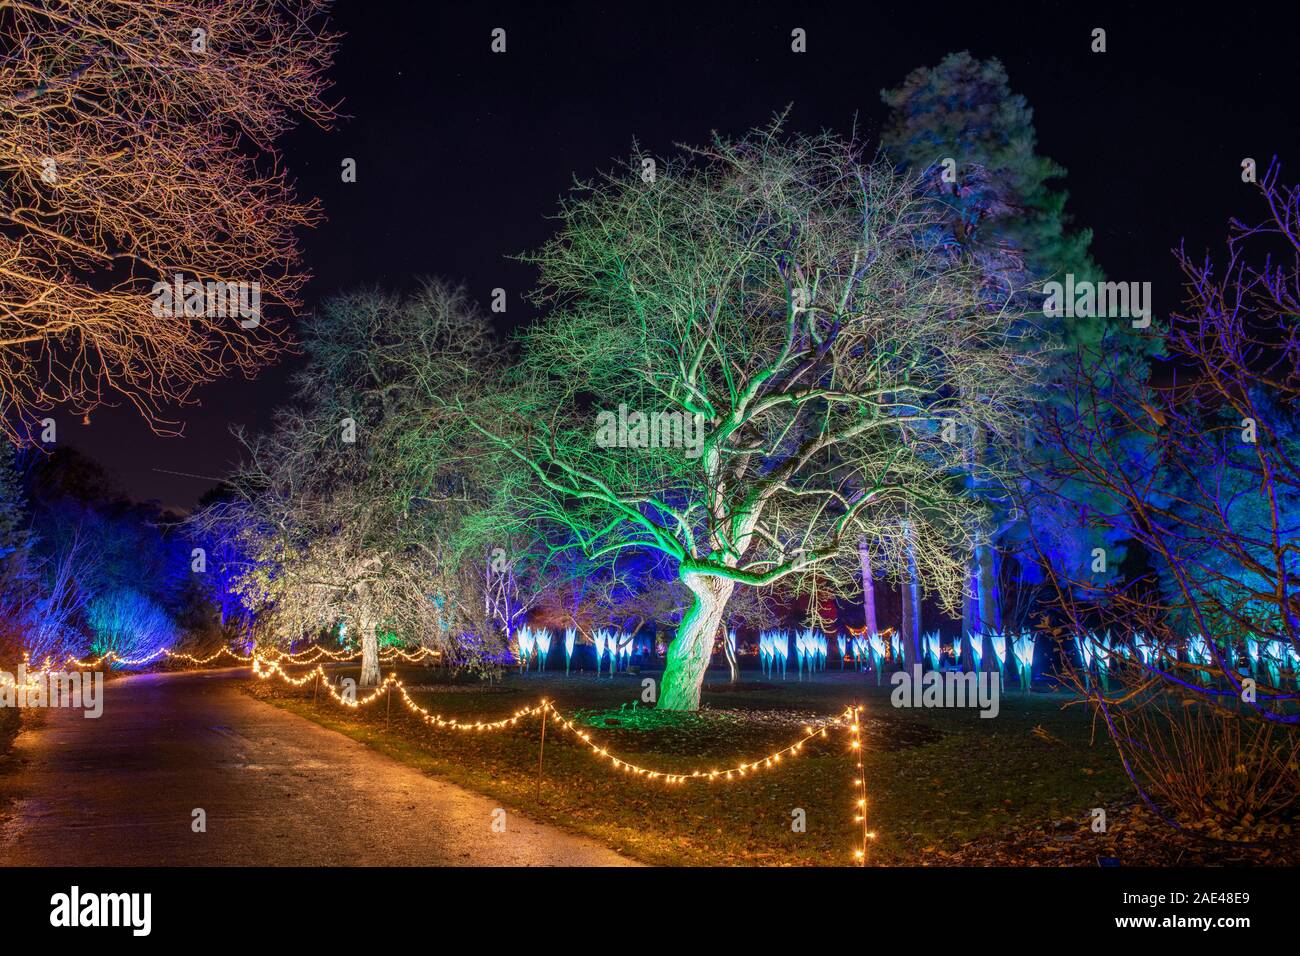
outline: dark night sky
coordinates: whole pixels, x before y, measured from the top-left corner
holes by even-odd
[[[1250,4],[1220,5],[1214,14],[1151,4],[965,4],[947,11],[932,3],[768,4],[501,4],[341,0],[332,23],[345,34],[334,69],[335,91],[349,117],[330,132],[302,128],[283,142],[284,157],[303,195],[320,197],[329,220],[305,236],[306,263],[315,275],[306,303],[359,283],[405,288],[420,274],[437,274],[463,281],[485,305],[493,286],[508,289],[512,325],[531,316],[521,296],[534,282],[531,269],[504,257],[538,245],[552,230],[548,217],[575,174],[584,178],[629,152],[634,138],[655,155],[670,153],[675,142],[704,142],[712,129],[737,136],[792,103],[791,128],[847,132],[855,118],[872,136],[884,116],[878,90],[958,49],[1003,60],[1013,86],[1035,109],[1040,151],[1068,167],[1069,210],[1095,233],[1093,253],[1112,279],[1151,282],[1158,315],[1178,300],[1178,277],[1168,250],[1184,236],[1192,250],[1219,246],[1229,215],[1256,216],[1255,196],[1238,175],[1241,158],[1281,156],[1291,180],[1300,173],[1300,128],[1294,115],[1296,34],[1290,3],[1262,9]],[[214,482],[166,474],[166,470],[220,477],[238,452],[229,425],[262,426],[285,397],[289,361],[255,381],[223,381],[202,391],[201,404],[176,411],[186,424],[183,438],[157,438],[130,408],[100,410],[89,426],[63,427],[60,437],[103,463],[130,496],[187,508]],[[499,25],[508,31],[508,54],[489,53],[489,32]],[[1108,29],[1108,53],[1089,53],[1090,31],[1098,25]],[[340,183],[342,157],[358,160],[358,183]],[[807,29],[808,53],[790,53],[790,30]]]

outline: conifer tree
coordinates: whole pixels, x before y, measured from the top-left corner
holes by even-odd
[[[1103,275],[1089,253],[1091,230],[1072,228],[1072,218],[1065,210],[1068,194],[1054,184],[1065,176],[1065,168],[1038,152],[1032,110],[1024,96],[1012,92],[1004,66],[996,59],[981,60],[964,51],[948,55],[936,66],[915,69],[898,88],[880,94],[891,110],[882,141],[895,163],[926,176],[933,195],[944,210],[945,238],[955,254],[973,261],[981,273],[990,303],[999,309],[1006,300],[1018,302],[1027,321],[1020,331],[1024,349],[1049,353],[1043,388],[1037,393],[1036,417],[1072,414],[1054,383],[1071,377],[1071,369],[1079,360],[1098,373],[1100,388],[1107,387],[1099,359],[1123,352],[1128,362],[1139,361],[1146,348],[1124,320],[1101,317],[1050,317],[1043,314],[1042,283],[1073,273],[1076,281],[1101,282]],[[1106,575],[1112,575],[1122,556],[1117,537],[1088,518],[1093,509],[1114,510],[1112,502],[1063,496],[1058,486],[1043,494],[1054,450],[1036,437],[1039,431],[1030,420],[1024,431],[1024,480],[1015,488],[1000,488],[985,480],[987,444],[975,429],[963,430],[962,438],[968,445],[968,492],[988,504],[988,523],[973,536],[978,543],[971,557],[974,594],[968,587],[963,609],[963,639],[973,631],[987,633],[1003,626],[998,584],[1000,555],[1019,550],[1022,578],[1038,578],[1025,553],[1037,541],[1036,552],[1075,571],[1101,546],[1110,558]],[[1035,517],[1033,528],[1025,520],[1031,511]]]

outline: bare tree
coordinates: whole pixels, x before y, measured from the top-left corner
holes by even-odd
[[[298,266],[297,230],[319,218],[316,205],[297,201],[272,145],[298,115],[326,125],[335,112],[322,98],[336,39],[320,27],[327,0],[0,0],[0,392],[7,435],[21,439],[15,420],[66,402],[82,412],[117,398],[131,402],[155,428],[167,428],[165,405],[186,401],[198,385],[234,371],[250,376],[282,350],[286,334],[273,306],[295,307],[306,275]],[[258,283],[258,305],[250,317],[208,308],[207,283]],[[159,310],[155,284],[173,285],[176,276],[203,286],[192,310],[180,302]]]
[[[723,141],[652,169],[647,156],[576,191],[561,209],[562,230],[533,257],[543,273],[540,299],[552,312],[526,334],[522,362],[495,394],[447,408],[468,418],[488,442],[528,465],[536,481],[522,504],[540,520],[561,522],[594,558],[625,550],[655,550],[673,562],[693,599],[672,644],[659,707],[694,710],[713,644],[733,588],[818,579],[847,589],[859,569],[856,541],[864,533],[877,543],[880,570],[898,579],[910,555],[920,578],[951,606],[958,598],[972,517],[982,509],[951,480],[961,463],[959,430],[978,427],[992,440],[1010,436],[1031,360],[1012,346],[1014,314],[981,298],[977,275],[939,247],[936,212],[909,181],[882,164],[864,163],[854,145],[828,137],[786,139],[777,126],[737,142]]]
[[[249,458],[232,481],[234,496],[201,519],[243,536],[238,545],[252,559],[241,585],[248,605],[260,608],[283,636],[295,636],[345,620],[362,645],[362,686],[378,682],[378,634],[381,629],[413,642],[452,652],[462,631],[486,639],[481,591],[472,585],[480,567],[466,568],[455,539],[462,517],[477,506],[465,480],[465,463],[444,443],[430,459],[412,459],[406,445],[416,431],[410,369],[441,361],[453,369],[487,360],[492,347],[489,326],[468,308],[461,289],[429,282],[407,299],[368,290],[332,298],[307,322],[304,341],[309,361],[298,381],[298,404],[282,412],[270,433],[246,440]],[[427,433],[419,449],[430,448]]]
[[[1296,319],[1300,305],[1300,188],[1281,185],[1276,162],[1259,184],[1265,211],[1258,225],[1233,220],[1224,262],[1177,253],[1186,281],[1185,305],[1171,317],[1166,341],[1179,374],[1169,384],[1154,388],[1110,368],[1107,375],[1091,374],[1092,362],[1081,362],[1071,412],[1054,416],[1047,426],[1062,454],[1054,479],[1057,486],[1118,503],[1112,511],[1091,510],[1090,521],[1128,535],[1148,560],[1116,581],[1087,565],[1070,570],[1043,556],[1054,577],[1063,630],[1080,638],[1079,657],[1066,657],[1070,679],[1102,717],[1139,793],[1167,822],[1213,828],[1289,819],[1300,791],[1297,693],[1283,684],[1300,669],[1300,354]]]

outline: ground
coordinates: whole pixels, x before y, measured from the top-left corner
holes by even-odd
[[[533,717],[501,732],[438,730],[410,716],[399,699],[356,710],[342,708],[323,691],[255,679],[246,668],[136,676],[110,681],[103,718],[89,721],[70,709],[36,713],[0,765],[0,864],[363,864],[456,865],[474,864],[849,865],[862,833],[855,817],[854,764],[842,733],[815,739],[794,759],[732,781],[667,785],[617,770],[549,721],[538,791],[539,723]],[[604,748],[638,764],[673,772],[748,763],[804,736],[804,729],[861,702],[872,865],[1127,865],[1296,863],[1300,856],[1292,846],[1224,846],[1177,835],[1138,806],[1104,733],[1094,734],[1088,713],[1063,694],[1009,692],[993,720],[973,710],[897,710],[871,677],[831,670],[811,682],[762,680],[750,672],[734,687],[723,672],[710,675],[699,714],[662,713],[640,705],[641,676],[512,674],[490,685],[471,678],[450,682],[436,670],[413,667],[400,672],[417,702],[447,716],[494,721],[546,697]],[[196,835],[191,825],[194,808],[206,810],[208,832]],[[1100,806],[1107,814],[1107,832],[1092,832],[1092,811]],[[489,823],[498,808],[506,812],[506,835],[494,834]],[[334,666],[331,680],[357,675],[356,667]]]
[[[418,702],[436,712],[465,719],[495,720],[546,696],[565,714],[578,715],[595,742],[636,764],[671,771],[750,761],[799,738],[809,719],[832,717],[856,699],[863,703],[869,826],[878,834],[869,851],[872,864],[949,865],[1159,864],[1297,859],[1294,851],[1224,848],[1176,835],[1138,805],[1105,733],[1094,729],[1088,712],[1061,693],[1005,694],[998,718],[982,719],[975,710],[897,710],[871,677],[831,670],[811,682],[762,680],[749,672],[733,687],[724,673],[711,672],[700,714],[663,714],[640,705],[640,676],[513,674],[500,683],[440,683],[438,672],[417,667],[400,671]],[[797,759],[732,782],[664,784],[617,771],[562,733],[548,732],[540,800],[537,793],[539,728],[534,718],[498,734],[433,729],[409,715],[399,702],[347,711],[307,686],[295,692],[275,680],[249,683],[249,692],[319,722],[421,770],[438,775],[654,865],[846,865],[861,837],[854,816],[853,766],[842,735],[816,741]],[[1093,808],[1107,811],[1107,833],[1092,832]],[[805,832],[792,828],[796,810],[804,811]],[[339,667],[333,679],[353,672]]]
[[[18,739],[0,769],[0,865],[414,865],[626,865],[629,861],[589,839],[537,823],[515,808],[506,809],[504,831],[491,828],[498,802],[421,773],[294,715],[260,704],[237,689],[249,671],[220,670],[191,673],[143,674],[109,682],[101,719],[87,719],[71,708],[46,711]],[[206,832],[194,830],[194,809],[204,810]]]

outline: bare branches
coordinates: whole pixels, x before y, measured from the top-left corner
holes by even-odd
[[[297,200],[271,144],[299,115],[326,125],[335,113],[323,99],[335,38],[319,28],[325,0],[296,0],[290,4],[220,0],[122,2],[118,0],[3,0],[0,4],[0,371],[0,389],[9,437],[23,437],[14,420],[67,402],[79,411],[117,400],[131,401],[155,428],[166,428],[166,407],[187,400],[196,386],[234,371],[251,376],[287,345],[276,308],[295,309],[306,275],[299,267],[296,230],[319,219],[318,207]],[[158,314],[153,284],[173,282],[176,274],[192,282],[258,283],[260,300],[256,326],[225,315]]]
[[[1123,372],[1120,358],[1081,358],[1071,387],[1072,406],[1047,422],[1050,439],[1062,452],[1051,479],[1063,495],[1077,488],[1110,507],[1093,509],[1088,520],[1133,542],[1142,560],[1122,581],[1061,569],[1053,576],[1065,630],[1079,635],[1079,661],[1067,655],[1067,676],[1105,722],[1127,770],[1144,798],[1165,804],[1165,820],[1224,832],[1242,826],[1265,838],[1294,812],[1300,742],[1295,676],[1300,667],[1300,471],[1300,351],[1297,347],[1297,289],[1300,285],[1300,190],[1280,185],[1276,163],[1259,185],[1267,215],[1254,227],[1234,221],[1224,257],[1195,259],[1182,248],[1176,253],[1186,279],[1184,306],[1172,316],[1166,340],[1175,373],[1169,384],[1154,387]]]
[[[858,534],[897,542],[900,516],[908,508],[924,540],[927,580],[955,596],[959,578],[946,555],[964,546],[950,536],[979,505],[953,487],[962,447],[944,423],[1002,440],[1016,433],[1021,391],[1035,360],[1014,348],[1013,311],[982,296],[976,275],[936,244],[938,212],[909,181],[882,165],[863,164],[854,146],[829,137],[788,139],[774,130],[736,142],[724,141],[663,166],[646,182],[639,162],[576,191],[562,208],[562,232],[532,257],[543,273],[539,300],[555,307],[552,316],[526,335],[523,361],[499,399],[466,410],[485,436],[531,467],[539,489],[534,503],[540,516],[565,521],[589,552],[651,547],[695,570],[758,586],[813,574],[851,579]],[[700,423],[699,447],[619,447],[597,439],[599,412],[621,409]],[[881,566],[899,572],[901,550],[884,546]]]

